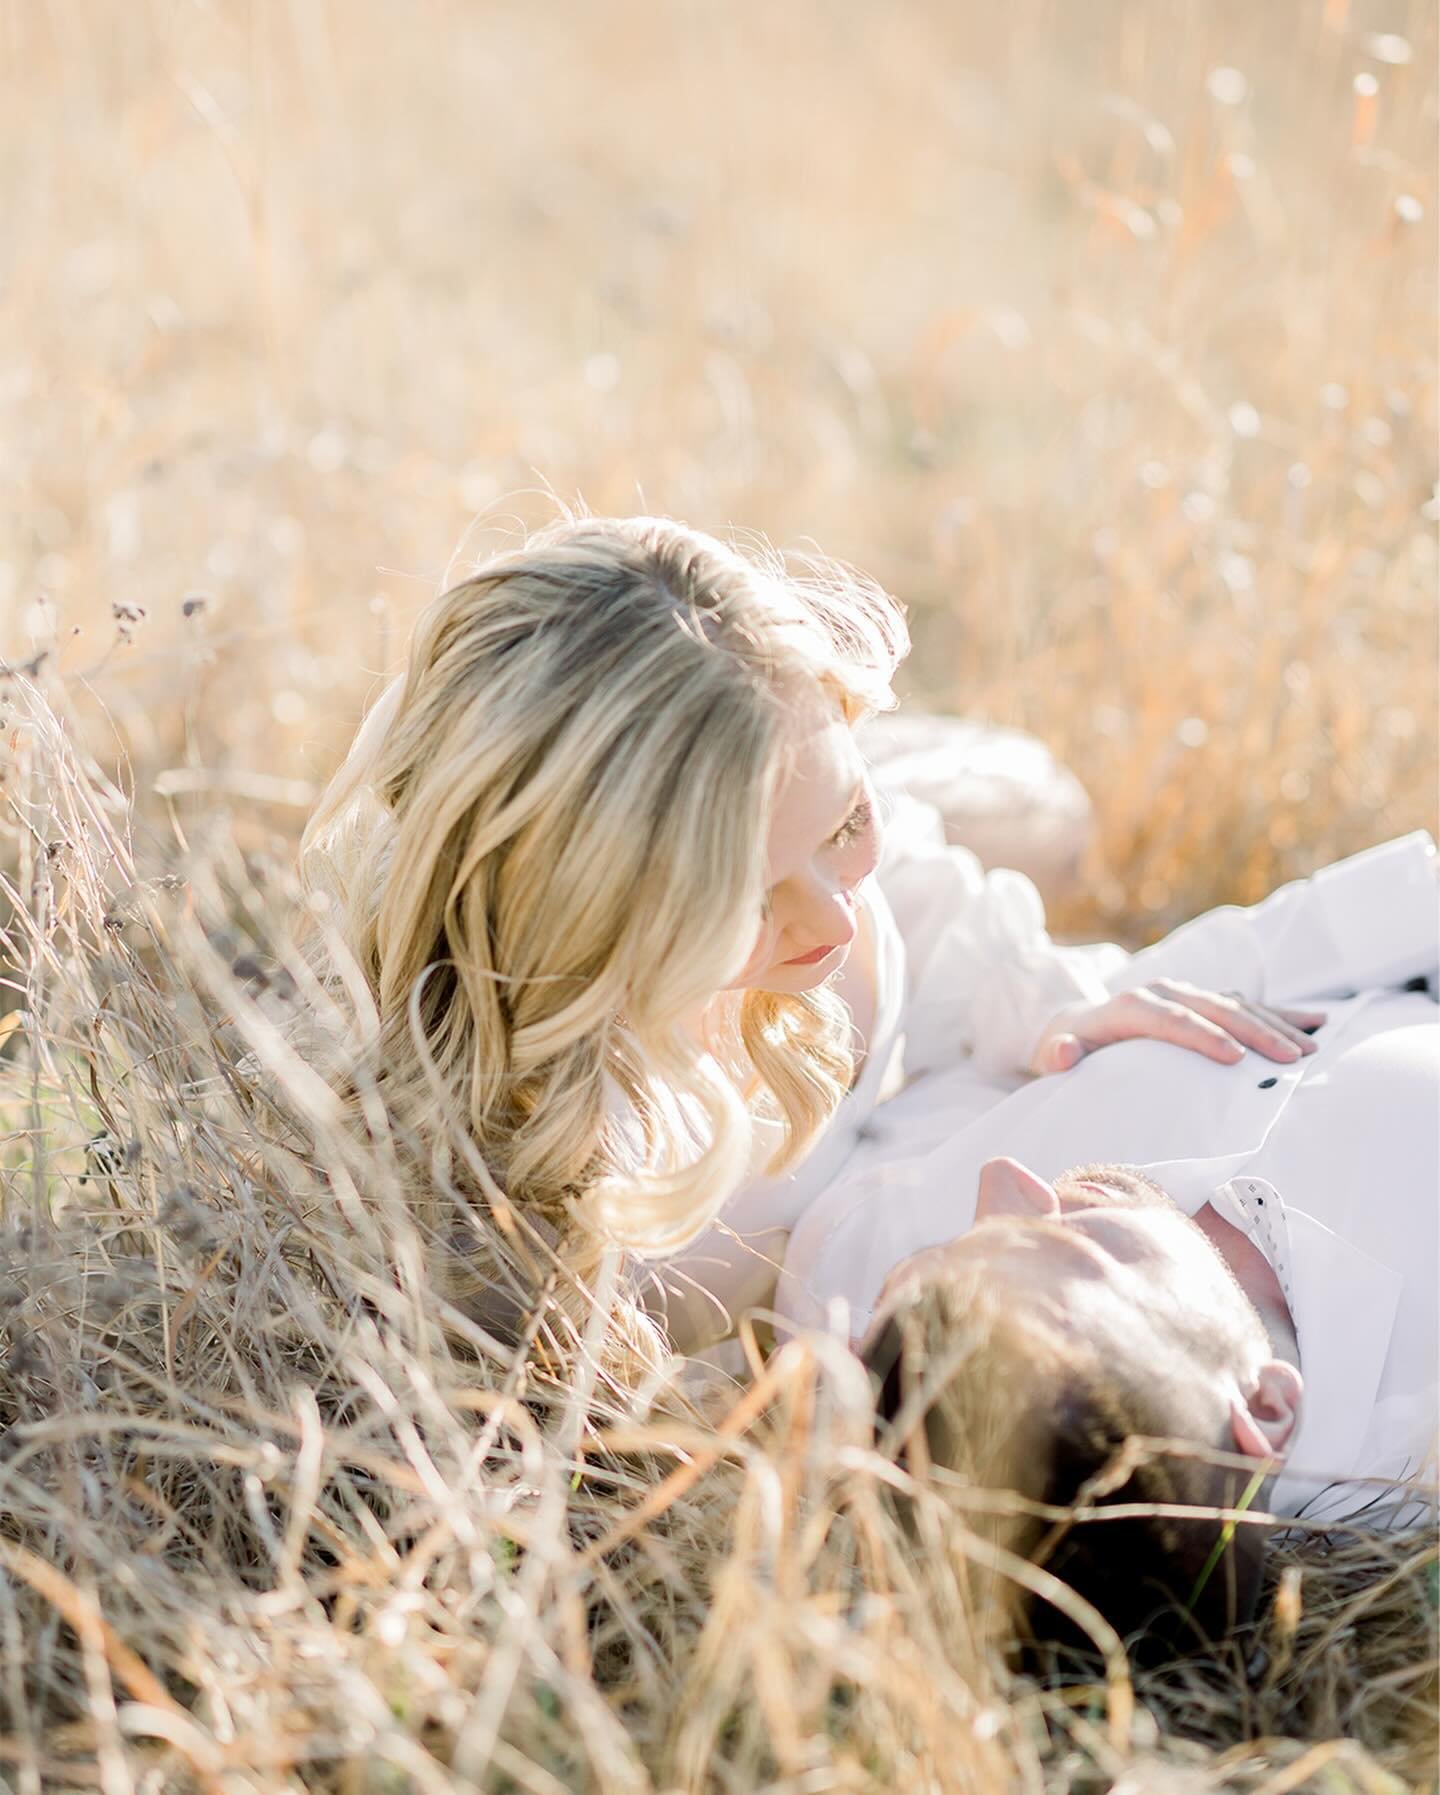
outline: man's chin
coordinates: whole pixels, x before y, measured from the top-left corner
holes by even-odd
[[[1098,1206],[1109,1203],[1122,1207],[1176,1207],[1173,1200],[1161,1186],[1134,1167],[1110,1164],[1098,1164],[1073,1168],[1055,1179],[1055,1189],[1063,1210]]]

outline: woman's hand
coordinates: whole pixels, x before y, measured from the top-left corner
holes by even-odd
[[[1315,1051],[1315,1042],[1303,1031],[1321,1026],[1326,1017],[1320,1012],[1269,1008],[1241,997],[1211,993],[1178,981],[1161,979],[1098,1005],[1072,1005],[1054,1017],[1042,1035],[1031,1061],[1031,1070],[1039,1075],[1066,1071],[1094,1050],[1125,1040],[1146,1038],[1168,1042],[1223,1063],[1235,1063],[1249,1048],[1271,1060],[1289,1064]]]

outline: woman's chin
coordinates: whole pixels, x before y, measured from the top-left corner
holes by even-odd
[[[780,963],[745,980],[746,987],[778,994],[798,994],[818,987],[831,977],[845,964],[850,952],[849,943],[814,963]]]

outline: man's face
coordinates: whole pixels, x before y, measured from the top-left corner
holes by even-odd
[[[1168,1472],[1158,1488],[1184,1493],[1146,1496],[1149,1480],[1136,1470],[1100,1501],[1155,1500],[1200,1508],[1198,1515],[1071,1527],[1046,1563],[1125,1631],[1146,1628],[1160,1611],[1214,1638],[1250,1616],[1258,1596],[1264,1553],[1264,1530],[1245,1526],[1228,1539],[1217,1513],[1245,1499],[1263,1513],[1267,1496],[1229,1456],[1236,1451],[1269,1471],[1288,1446],[1299,1415],[1301,1381],[1293,1364],[1276,1359],[1259,1316],[1211,1240],[1149,1179],[1128,1167],[1084,1166],[1049,1184],[1013,1161],[996,1159],[983,1167],[975,1228],[959,1240],[914,1256],[889,1280],[870,1348],[883,1355],[893,1342],[896,1315],[925,1315],[928,1287],[970,1294],[981,1315],[1002,1323],[1005,1362],[978,1360],[980,1384],[999,1395],[1025,1439],[1024,1457],[1045,1501],[1069,1502],[1112,1458],[1123,1434],[1157,1435],[1227,1454],[1207,1468],[1204,1452],[1159,1456],[1190,1461],[1181,1485]],[[967,1447],[964,1425],[944,1440],[941,1462],[963,1469]]]
[[[969,1235],[907,1261],[891,1284],[946,1271],[978,1271],[1019,1319],[1030,1313],[1052,1334],[1069,1335],[1097,1349],[1102,1359],[1131,1368],[1150,1386],[1175,1435],[1230,1450],[1232,1406],[1248,1396],[1272,1350],[1254,1308],[1211,1243],[1158,1186],[1132,1169],[1110,1165],[1078,1168],[1050,1185],[1009,1160],[991,1161],[982,1172],[976,1226]]]

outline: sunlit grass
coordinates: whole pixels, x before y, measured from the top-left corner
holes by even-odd
[[[1432,818],[1436,743],[1434,27],[1424,7],[1108,4],[1076,10],[1030,0],[991,16],[946,8],[641,10],[430,4],[402,31],[383,5],[10,9],[12,131],[0,162],[10,270],[0,408],[9,501],[0,541],[13,658],[49,644],[74,673],[97,666],[139,797],[213,789],[243,811],[250,840],[293,839],[306,804],[445,569],[546,508],[543,485],[602,510],[647,507],[819,544],[865,566],[911,603],[919,646],[909,683],[927,702],[1035,729],[1077,769],[1099,804],[1096,856],[1059,919],[1067,929],[1144,934]]]
[[[85,772],[22,679],[2,682],[7,961],[0,1115],[6,1267],[0,1283],[0,1777],[20,1787],[621,1791],[1388,1790],[1433,1773],[1436,1603],[1432,1536],[1337,1532],[1286,1548],[1257,1635],[1122,1687],[1037,1688],[998,1663],[966,1579],[966,1511],[931,1504],[925,1557],[895,1517],[854,1364],[790,1351],[718,1408],[663,1379],[644,1396],[556,1375],[576,1343],[549,1314],[531,1358],[498,1356],[435,1296],[379,1159],[266,1094],[238,1017],[286,932],[289,857],[309,801],[444,574],[562,496],[806,540],[866,567],[911,605],[916,700],[1036,731],[1082,776],[1097,803],[1095,850],[1057,925],[1135,939],[1433,818],[1436,774],[1435,23],[1420,4],[1018,0],[1008,7],[644,7],[314,0],[77,7],[13,2],[0,16],[6,54],[0,372],[0,659],[51,683]]]

